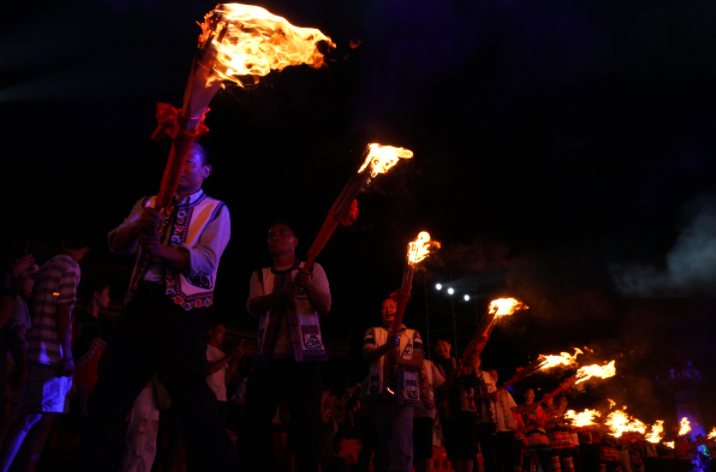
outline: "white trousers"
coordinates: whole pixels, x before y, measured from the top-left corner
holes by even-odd
[[[147,387],[140,394],[135,401],[131,412],[125,440],[125,449],[120,464],[119,472],[150,472],[156,455],[156,440],[160,413],[155,404],[151,387]]]

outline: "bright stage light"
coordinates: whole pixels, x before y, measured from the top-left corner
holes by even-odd
[[[435,287],[437,290],[441,290],[442,288],[442,284],[438,283],[438,285],[437,283]]]
[[[465,301],[469,301],[470,300],[470,296],[466,294],[465,296],[464,294],[464,299]]]
[[[448,292],[449,295],[453,295],[454,293],[454,289],[452,288],[448,288],[447,292]]]

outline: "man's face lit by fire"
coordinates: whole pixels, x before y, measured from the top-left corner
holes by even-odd
[[[223,343],[225,335],[225,329],[223,325],[219,324],[214,327],[209,329],[210,340],[212,344],[213,344],[217,347],[221,347]]]
[[[295,247],[298,245],[298,241],[289,226],[285,224],[277,224],[270,228],[267,241],[270,254],[275,257],[285,255],[294,254]]]
[[[558,406],[560,410],[565,410],[568,404],[568,402],[566,398],[564,397],[559,397],[556,402],[557,408]]]
[[[533,389],[529,388],[525,391],[524,396],[524,398],[530,403],[534,401],[535,397],[535,393]]]
[[[439,340],[435,349],[438,356],[442,358],[446,358],[450,357],[450,354],[451,346],[447,341],[443,340]]]
[[[397,307],[397,303],[392,299],[386,299],[383,303],[381,313],[383,322],[383,326],[387,329],[392,328],[394,320]]]
[[[192,194],[197,192],[203,186],[203,180],[210,175],[212,168],[213,167],[204,165],[203,158],[201,154],[192,150],[189,155],[182,174],[179,181],[178,190],[181,193],[187,193]]]

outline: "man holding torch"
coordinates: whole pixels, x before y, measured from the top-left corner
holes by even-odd
[[[248,450],[256,462],[251,464],[259,471],[280,471],[280,464],[275,452],[271,435],[270,424],[282,399],[286,397],[290,417],[297,433],[295,438],[297,470],[315,472],[319,471],[319,448],[321,421],[321,371],[319,362],[329,360],[321,336],[319,317],[329,314],[331,304],[330,288],[325,273],[317,262],[308,267],[294,256],[299,241],[292,227],[284,223],[277,223],[270,228],[268,234],[268,248],[273,260],[272,266],[258,270],[252,274],[247,309],[253,315],[259,317],[259,325],[254,369],[250,377],[245,407],[247,424],[250,429]]]
[[[165,387],[184,420],[188,470],[236,471],[239,465],[235,450],[217,414],[216,397],[207,384],[206,341],[208,326],[203,310],[212,304],[219,260],[230,238],[230,216],[225,204],[204,194],[202,190],[204,179],[210,176],[212,166],[204,149],[195,142],[190,152],[172,203],[161,213],[153,208],[157,197],[145,197],[137,202],[126,220],[108,235],[109,249],[118,254],[138,254],[122,316],[99,364],[97,383],[89,402],[90,422],[77,453],[76,471],[109,471],[117,468],[125,416],[137,396],[156,373]]]
[[[397,337],[393,333],[397,302],[389,297],[383,303],[381,313],[383,325],[368,329],[365,335],[363,346],[363,359],[371,364],[368,380],[369,384],[366,399],[372,402],[375,414],[375,426],[379,437],[378,452],[384,470],[399,472],[410,472],[413,459],[413,447],[412,436],[414,407],[421,404],[419,381],[419,375],[423,366],[423,344],[418,332],[401,325]],[[386,366],[393,371],[386,373]]]

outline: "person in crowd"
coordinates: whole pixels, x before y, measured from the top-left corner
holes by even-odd
[[[156,197],[144,197],[136,203],[127,219],[108,235],[109,248],[116,254],[136,254],[136,261],[123,311],[99,365],[98,380],[89,403],[90,423],[78,450],[75,470],[82,472],[112,470],[119,460],[125,414],[154,375],[158,376],[178,410],[186,427],[184,436],[187,449],[187,469],[192,470],[235,471],[240,467],[233,445],[217,414],[216,397],[207,384],[206,337],[208,326],[204,314],[205,309],[212,305],[219,261],[230,238],[230,215],[225,203],[208,196],[202,190],[203,182],[213,172],[210,156],[200,144],[194,143],[180,178],[173,203],[162,213],[154,208]]]
[[[7,472],[23,443],[27,440],[21,460],[22,471],[33,471],[50,430],[61,414],[68,411],[73,372],[75,368],[71,343],[72,311],[77,298],[77,289],[80,278],[80,267],[78,263],[89,250],[89,238],[82,230],[72,230],[65,237],[62,244],[62,252],[45,263],[38,271],[33,289],[33,327],[28,337],[28,378],[23,397],[24,410],[10,428],[0,449],[0,471]]]
[[[282,398],[286,398],[290,417],[294,430],[301,433],[294,434],[297,470],[310,472],[319,471],[321,427],[321,363],[328,359],[321,335],[320,318],[328,314],[332,305],[328,280],[322,267],[317,262],[307,267],[294,256],[299,240],[293,227],[280,221],[270,227],[268,234],[268,249],[272,259],[272,266],[253,272],[250,281],[250,290],[247,306],[249,312],[259,318],[256,355],[246,400],[247,425],[252,430],[247,447],[254,458],[251,466],[261,471],[274,471],[279,469],[279,462],[271,441],[270,423]]]
[[[543,471],[545,472],[549,469],[551,462],[551,452],[550,443],[546,431],[547,417],[541,405],[535,403],[535,391],[531,388],[527,388],[524,393],[525,402],[523,406],[528,407],[521,414],[524,421],[524,427],[520,431],[525,437],[525,443],[527,451],[531,456],[537,455]],[[527,471],[532,462],[532,456],[525,461]]]
[[[119,472],[150,472],[156,456],[157,444],[157,437],[160,415],[160,411],[154,400],[153,379],[141,392],[135,401],[130,412],[125,439],[125,447],[120,462]]]
[[[547,432],[552,452],[551,461],[551,468],[553,472],[574,472],[574,467],[572,453],[573,442],[570,429],[564,420],[566,401],[563,396],[559,396],[555,402],[552,397],[547,397],[544,403],[546,411],[547,421]]]
[[[207,370],[207,381],[211,390],[215,393],[217,400],[217,411],[224,424],[228,414],[228,403],[226,387],[226,383],[231,380],[236,370],[239,359],[244,355],[243,347],[237,346],[227,355],[221,349],[225,335],[225,327],[219,323],[212,323],[209,329],[209,337],[206,354],[208,363]]]
[[[352,396],[347,400],[344,420],[340,429],[340,439],[361,439],[362,436],[361,431],[361,423],[360,419],[361,415],[361,401],[359,397]]]
[[[485,472],[495,472],[497,468],[496,463],[497,402],[497,388],[489,372],[481,370],[481,357],[477,349],[468,358],[468,363],[463,369],[465,375],[472,377],[473,387],[473,398],[476,410],[476,438],[479,444]]]
[[[495,403],[496,407],[495,411],[497,420],[496,425],[496,468],[498,472],[512,472],[514,467],[515,449],[522,446],[516,443],[515,435],[516,427],[514,410],[518,408],[508,389],[502,388],[497,391],[497,399]],[[490,369],[489,372],[494,383],[496,385],[499,379],[498,373],[496,369]]]
[[[108,319],[101,319],[99,315],[100,310],[106,310],[110,303],[110,286],[105,282],[95,278],[90,278],[82,282],[81,287],[86,308],[73,311],[73,351],[76,369],[73,378],[73,384],[74,398],[72,404],[77,406],[71,409],[73,413],[84,417],[88,416],[88,400],[96,384],[98,363],[106,347],[111,324]]]
[[[419,333],[402,325],[396,337],[392,332],[397,304],[391,297],[382,303],[382,326],[371,328],[366,331],[363,344],[363,359],[370,364],[369,382],[367,400],[372,402],[379,441],[377,453],[380,457],[384,469],[397,472],[410,472],[413,460],[413,408],[421,403],[419,375],[423,367],[423,345]]]
[[[422,403],[414,407],[413,416],[413,438],[414,464],[416,472],[426,472],[430,470],[433,453],[433,430],[436,418],[435,395],[435,389],[441,387],[445,380],[440,371],[430,360],[424,359],[421,373],[421,387],[424,394]]]
[[[525,436],[522,432],[525,428],[524,421],[520,413],[513,412],[513,416],[515,421],[515,445],[513,459],[513,468],[514,472],[521,472],[523,469],[523,462],[525,455],[526,447],[525,440]]]
[[[17,415],[14,406],[19,403],[21,388],[25,381],[28,369],[27,360],[27,353],[28,347],[27,334],[31,327],[31,297],[34,284],[39,267],[35,266],[17,276],[17,291],[13,313],[0,331],[0,365],[4,366],[8,358],[7,354],[10,353],[14,366],[11,374],[7,377],[7,373],[4,369],[0,369],[0,390],[0,397],[4,400],[2,422],[0,429],[0,445],[2,443],[6,434]],[[3,387],[7,378],[7,389]]]

